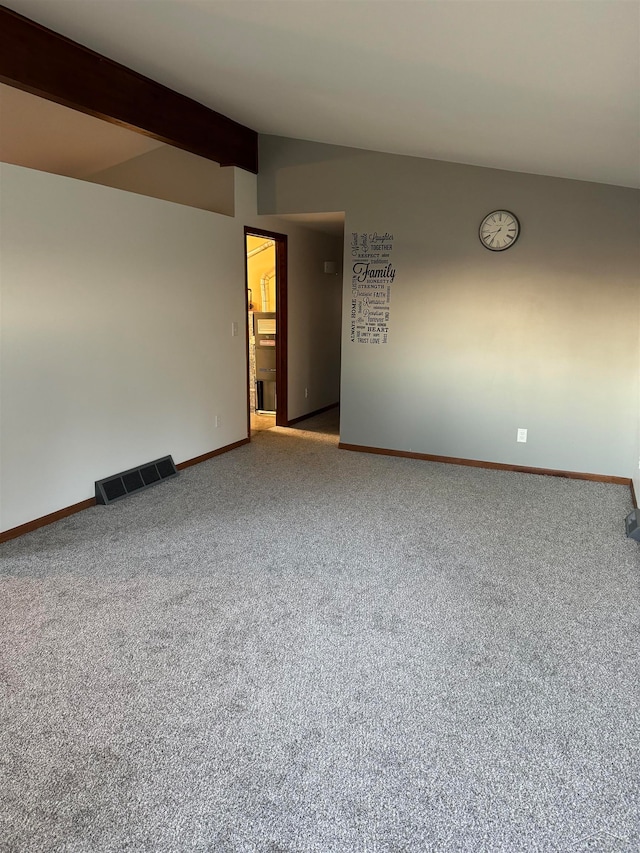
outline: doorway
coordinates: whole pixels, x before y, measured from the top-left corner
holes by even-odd
[[[287,386],[287,236],[279,233],[245,227],[245,267],[247,314],[247,366],[248,436],[271,426],[288,426]]]

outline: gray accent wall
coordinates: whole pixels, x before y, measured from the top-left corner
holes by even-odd
[[[283,214],[345,210],[341,400],[341,441],[351,444],[511,464],[626,477],[638,474],[639,270],[639,192],[630,189],[358,150],[275,137],[260,137],[259,214]],[[375,347],[350,342],[351,259],[349,245],[351,232],[393,233],[396,276],[392,286],[389,343]],[[478,241],[478,227],[485,214],[498,207],[513,211],[521,221],[521,238],[504,253],[488,252]],[[516,442],[517,428],[528,429],[528,443]]]

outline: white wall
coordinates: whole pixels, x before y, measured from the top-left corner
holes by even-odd
[[[232,320],[244,328],[244,265],[241,228],[233,219],[146,197],[14,166],[3,165],[1,238],[2,338],[1,530],[5,530],[93,496],[93,481],[169,453],[177,463],[246,437],[246,357],[244,336],[231,337]],[[214,427],[214,415],[220,416],[221,427]]]
[[[341,440],[347,443],[546,468],[628,477],[637,471],[638,401],[638,313],[640,249],[638,245],[638,192],[627,189],[363,151],[273,137],[260,137],[259,211],[274,214],[342,209],[346,210],[341,412]],[[393,232],[396,279],[392,286],[390,342],[378,348],[351,343],[349,338],[350,260],[348,245],[351,231]],[[485,214],[500,207],[515,211],[522,223],[520,241],[506,253],[490,253],[478,243],[478,225]],[[517,427],[530,430],[527,444],[516,443]]]
[[[1,341],[0,532],[92,497],[94,481],[169,453],[180,463],[247,437],[244,230],[245,224],[289,234],[289,419],[338,401],[341,283],[323,274],[322,261],[340,256],[342,241],[272,217],[256,216],[256,177],[233,168],[236,219],[133,193],[2,163],[0,250]],[[232,322],[238,322],[239,336],[231,337]]]

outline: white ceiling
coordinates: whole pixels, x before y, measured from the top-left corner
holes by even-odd
[[[249,126],[260,132],[498,168],[630,186],[640,186],[640,0],[335,0],[4,0],[5,5]]]

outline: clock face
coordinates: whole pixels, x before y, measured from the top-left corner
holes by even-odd
[[[479,229],[479,237],[482,244],[491,251],[504,251],[514,244],[518,238],[520,230],[519,221],[513,213],[505,210],[498,210],[489,214],[483,219]]]

